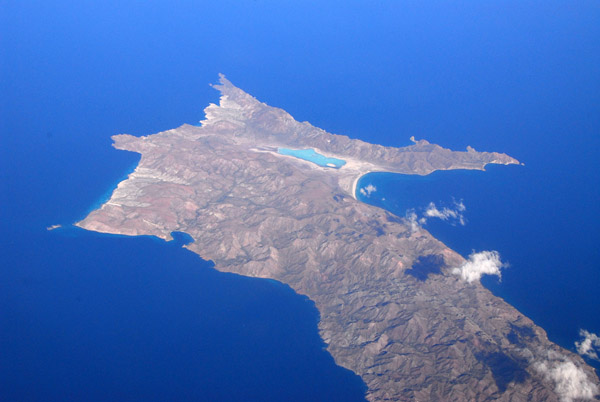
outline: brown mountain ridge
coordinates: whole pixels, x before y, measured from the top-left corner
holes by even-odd
[[[359,374],[368,386],[367,400],[422,400],[472,401],[479,400],[523,401],[528,400],[564,401],[594,397],[600,383],[593,370],[578,356],[550,342],[542,329],[476,281],[468,282],[452,271],[465,263],[465,259],[442,243],[417,224],[356,200],[356,182],[365,172],[384,171],[421,175],[444,169],[483,169],[487,163],[515,164],[520,162],[500,152],[454,151],[421,140],[406,148],[386,147],[328,133],[305,122],[297,122],[288,113],[260,102],[220,76],[220,104],[206,107],[206,118],[200,127],[188,125],[145,137],[114,135],[114,148],[141,153],[141,159],[135,171],[115,189],[109,201],[76,225],[89,230],[126,235],[153,235],[169,241],[172,231],[186,232],[195,240],[186,247],[206,260],[213,260],[217,270],[282,281],[313,300],[320,313],[319,331],[336,363]],[[345,160],[346,164],[338,170],[277,153],[279,147],[298,149],[311,148],[324,155]]]

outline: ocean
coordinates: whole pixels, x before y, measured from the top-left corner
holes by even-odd
[[[130,238],[85,232],[70,226],[105,198],[138,161],[139,155],[112,149],[111,134],[147,135],[203,119],[203,108],[219,99],[211,87],[220,72],[258,99],[331,132],[389,146],[408,146],[410,135],[460,151],[469,144],[478,150],[507,152],[526,166],[489,166],[486,172],[438,172],[424,178],[372,174],[361,181],[377,188],[366,201],[403,215],[408,207],[420,212],[430,201],[447,208],[463,201],[465,225],[429,219],[427,229],[466,257],[473,250],[497,250],[510,267],[503,270],[502,279],[484,278],[483,283],[546,329],[551,339],[572,350],[580,328],[599,334],[600,239],[600,135],[600,7],[594,2],[525,1],[496,3],[380,2],[375,5],[357,1],[289,4],[281,1],[163,2],[144,4],[111,1],[89,4],[69,0],[4,2],[0,10],[0,222],[2,229],[0,284],[0,400],[361,400],[365,389],[359,377],[334,365],[317,334],[318,313],[311,302],[278,283],[218,273],[206,262],[182,248],[183,235],[170,244],[151,238]],[[64,228],[47,231],[55,223]]]

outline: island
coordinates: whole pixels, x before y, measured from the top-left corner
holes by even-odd
[[[517,160],[505,154],[493,152],[453,151],[420,139],[404,148],[387,147],[328,133],[306,122],[298,122],[284,110],[266,105],[235,86],[221,75],[219,84],[213,86],[221,93],[219,104],[209,104],[200,126],[187,125],[149,136],[113,135],[114,148],[141,153],[140,163],[125,181],[120,182],[108,201],[75,225],[87,230],[124,235],[151,235],[169,241],[173,231],[188,233],[194,241],[184,246],[206,260],[213,261],[217,270],[279,281],[313,300],[320,314],[319,333],[337,364],[358,374],[368,387],[366,398],[371,401],[437,400],[458,401],[494,400],[509,401],[533,400],[564,401],[593,398],[598,392],[599,381],[593,369],[579,356],[549,341],[544,330],[463,272],[472,262],[457,254],[413,221],[356,200],[357,182],[362,175],[377,171],[424,175],[440,169],[483,169],[488,164],[519,164]],[[325,164],[281,150],[299,150],[303,156],[319,156]]]

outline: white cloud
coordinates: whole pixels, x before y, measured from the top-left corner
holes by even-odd
[[[359,190],[362,195],[368,197],[370,197],[371,193],[375,192],[377,190],[375,186],[371,184],[366,185],[368,186],[362,188]]]
[[[591,399],[597,394],[598,390],[597,386],[587,378],[586,373],[569,360],[564,358],[557,362],[546,361],[535,364],[535,368],[546,376],[546,378],[555,382],[555,391],[563,402],[570,402],[576,399]]]
[[[483,251],[478,253],[472,253],[467,260],[459,267],[453,269],[453,273],[462,277],[462,279],[470,283],[481,278],[481,276],[485,274],[490,275],[496,275],[500,278],[501,276],[500,269],[506,266],[501,262],[499,253],[496,251]]]
[[[436,207],[435,203],[431,202],[428,206],[424,214],[425,216],[438,218],[444,220],[451,218],[455,218],[457,216],[457,212],[448,208],[444,208],[440,210]]]
[[[414,210],[408,210],[406,214],[406,218],[410,224],[411,228],[411,232],[416,232],[419,228],[418,218],[417,215]]]
[[[584,339],[580,342],[575,342],[576,349],[579,354],[595,360],[600,360],[598,356],[598,350],[600,350],[600,337],[597,335],[588,331],[581,329],[579,333]]]
[[[446,207],[439,209],[434,202],[430,202],[426,208],[423,217],[418,221],[422,224],[426,223],[427,219],[432,218],[437,218],[445,221],[452,220],[458,220],[460,224],[464,226],[465,222],[462,212],[466,211],[466,207],[462,201],[458,202],[454,201],[455,208],[454,209]]]
[[[462,200],[458,202],[454,200],[454,208],[443,207],[442,209],[438,208],[434,202],[430,202],[425,209],[419,207],[419,211],[424,211],[422,217],[413,209],[406,210],[406,218],[411,225],[412,232],[416,231],[418,227],[427,223],[428,219],[436,218],[448,221],[453,224],[457,221],[464,226],[466,222],[462,213],[467,210]],[[359,190],[363,196],[368,197],[378,189],[370,183],[369,185]],[[385,201],[385,197],[380,200]]]

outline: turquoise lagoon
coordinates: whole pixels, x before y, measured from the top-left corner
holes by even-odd
[[[313,149],[305,149],[297,150],[285,148],[278,148],[278,153],[285,155],[291,156],[314,163],[322,167],[327,167],[339,169],[347,163],[341,159],[327,157],[323,155],[318,153]]]

